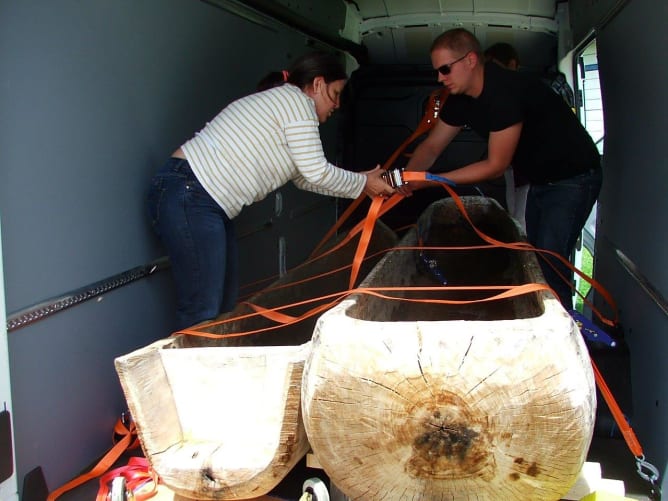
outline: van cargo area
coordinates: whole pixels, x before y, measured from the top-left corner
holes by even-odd
[[[668,2],[649,0],[142,0],[37,1],[0,1],[0,149],[4,154],[0,187],[0,333],[0,500],[85,500],[100,492],[97,476],[55,497],[53,492],[91,469],[115,444],[114,426],[131,406],[114,362],[158,343],[178,348],[219,343],[177,337],[176,289],[167,252],[151,227],[146,198],[152,176],[172,154],[232,101],[252,93],[267,72],[286,70],[297,57],[315,49],[336,55],[349,76],[335,113],[319,129],[324,153],[330,163],[354,172],[405,167],[448,103],[429,51],[435,38],[452,27],[470,30],[485,49],[498,42],[512,44],[519,56],[519,72],[535,75],[566,99],[602,154],[603,186],[571,259],[577,267],[575,308],[599,332],[572,343],[573,362],[554,372],[554,386],[526,387],[521,406],[544,390],[549,406],[575,402],[577,419],[555,419],[565,436],[578,442],[568,459],[590,477],[589,484],[564,467],[554,493],[573,480],[574,498],[605,499],[659,500],[668,475],[668,234],[666,230],[668,171],[665,152],[668,69],[662,62],[667,41]],[[333,500],[409,499],[399,486],[388,494],[361,476],[383,443],[387,468],[407,450],[378,434],[347,442],[336,435],[346,428],[408,436],[409,426],[384,426],[383,416],[366,414],[370,400],[400,421],[405,406],[386,379],[395,376],[389,332],[403,321],[410,325],[500,323],[541,319],[547,309],[541,291],[486,307],[473,303],[431,307],[388,306],[384,297],[353,297],[338,321],[351,346],[337,343],[326,309],[283,338],[288,328],[264,331],[258,344],[243,337],[227,342],[243,355],[225,358],[230,375],[258,374],[271,365],[271,387],[286,393],[272,402],[286,412],[244,419],[238,411],[228,423],[270,423],[284,435],[259,483],[271,486],[266,499],[301,499],[306,479],[320,478]],[[376,199],[353,200],[316,194],[287,183],[234,217],[238,246],[241,299],[265,297],[264,311],[240,302],[234,314],[253,315],[309,296],[350,292],[382,265],[383,286],[403,286],[416,277],[435,285],[510,286],[525,281],[531,265],[506,250],[440,259],[425,251],[420,270],[393,249],[411,235],[421,215],[453,197],[440,185],[418,190],[380,216],[373,244],[353,286],[348,282],[358,240],[347,249],[338,274],[304,284],[298,271],[337,223],[336,240],[363,226]],[[495,396],[498,405],[472,426],[447,421],[444,400],[405,412],[406,417],[440,423],[428,437],[411,443],[425,454],[391,476],[415,499],[477,499],[469,487],[443,487],[444,462],[428,453],[482,451],[479,473],[508,466],[504,481],[529,483],[540,468],[523,457],[479,444],[492,443],[485,426],[502,422],[504,395],[529,383],[515,380]],[[496,179],[453,188],[459,198],[495,207],[476,220],[484,232],[506,241],[526,238],[521,222],[506,217],[515,199],[510,169]],[[453,170],[488,157],[488,141],[466,124],[435,161],[430,173],[446,177]],[[217,412],[235,412],[230,403],[254,398],[246,384],[231,396],[219,384],[177,388],[185,401],[201,394],[215,402]],[[521,365],[559,358],[562,352],[538,334],[531,338],[533,354],[489,372],[489,385]],[[444,246],[461,239],[473,246],[477,237],[455,216],[447,231],[412,243]],[[176,410],[150,410],[157,422],[172,423],[151,443],[160,447],[179,434]],[[599,386],[587,386],[595,375],[586,358],[594,362],[618,404],[620,413],[610,409]],[[414,378],[415,395],[431,378],[457,378],[435,372],[435,354]],[[374,324],[385,344],[363,344],[349,327]],[[369,398],[342,412],[338,381]],[[189,499],[187,477],[180,498],[163,485],[155,499]],[[151,455],[140,447],[124,452],[112,466],[126,466],[131,456]],[[369,455],[337,458],[348,445],[361,443]],[[337,412],[337,429],[322,432],[322,417]],[[239,322],[240,330],[265,328],[266,318]],[[213,485],[219,469],[203,467],[202,485]],[[255,347],[267,347],[277,365],[265,364]],[[481,353],[473,342],[460,358],[471,361]],[[202,355],[191,375],[195,380],[208,369]],[[549,449],[554,426],[544,425],[544,451]],[[515,435],[541,437],[542,424]],[[496,490],[477,489],[478,499],[494,499]],[[139,395],[165,403],[163,396],[145,389]],[[190,423],[214,422],[193,410]],[[316,429],[320,438],[309,445],[301,440]],[[336,379],[348,370],[364,380]],[[326,346],[329,351],[312,353],[310,343]],[[249,372],[237,372],[247,352]],[[423,479],[422,490],[411,491],[415,478]],[[541,450],[540,437],[525,449]],[[420,347],[420,326],[411,333]],[[274,316],[289,323],[291,312]],[[431,298],[452,299],[439,290]],[[200,435],[186,430],[184,441]],[[285,287],[267,292],[273,282]],[[299,315],[313,307],[302,303]],[[210,498],[226,498],[213,489]],[[228,327],[210,328],[221,335]],[[427,472],[439,482],[423,480]]]

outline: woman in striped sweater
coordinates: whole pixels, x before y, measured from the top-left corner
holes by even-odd
[[[264,198],[290,180],[299,188],[330,196],[356,198],[363,192],[370,196],[392,195],[393,189],[382,180],[380,167],[360,173],[338,168],[327,161],[324,155],[318,128],[339,106],[339,99],[347,78],[345,71],[334,55],[315,51],[299,58],[288,71],[271,73],[259,84],[266,89],[232,102],[191,139],[179,148],[152,180],[148,198],[149,209],[153,225],[167,250],[176,284],[178,328],[183,328],[214,318],[221,312],[232,310],[236,302],[238,290],[237,248],[233,220],[244,207]]]

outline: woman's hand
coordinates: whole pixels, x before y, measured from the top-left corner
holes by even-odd
[[[364,189],[364,193],[373,198],[377,196],[386,197],[390,196],[396,192],[390,185],[386,183],[382,177],[382,173],[384,172],[378,164],[374,169],[362,172],[366,177],[366,181]]]

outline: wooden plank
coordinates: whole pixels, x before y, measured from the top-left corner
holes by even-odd
[[[179,495],[175,493],[163,484],[158,486],[158,490],[154,497],[150,498],[153,501],[201,501],[193,498],[187,498]],[[262,496],[246,500],[247,501],[285,501],[281,498],[267,495]]]
[[[602,492],[615,496],[625,497],[625,486],[623,481],[611,479],[602,478],[601,471],[601,464],[594,462],[585,462],[581,470],[575,483],[567,493],[563,496],[562,501],[578,501],[586,496],[595,492]],[[313,452],[309,452],[306,457],[307,465],[310,468],[322,469],[322,466]]]
[[[600,464],[593,462],[585,462],[581,471],[575,483],[562,499],[569,501],[577,501],[590,494],[596,492],[605,492],[617,496],[625,496],[625,486],[623,481],[611,479],[602,478]]]

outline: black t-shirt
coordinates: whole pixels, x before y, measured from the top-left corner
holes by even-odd
[[[484,70],[484,84],[482,93],[477,99],[466,95],[449,95],[440,113],[440,118],[449,125],[460,126],[468,125],[484,138],[488,138],[490,132],[499,131],[523,121],[522,132],[512,160],[513,168],[535,185],[565,179],[600,167],[600,156],[591,137],[564,100],[536,77],[523,73],[504,69],[494,63],[486,63]]]

